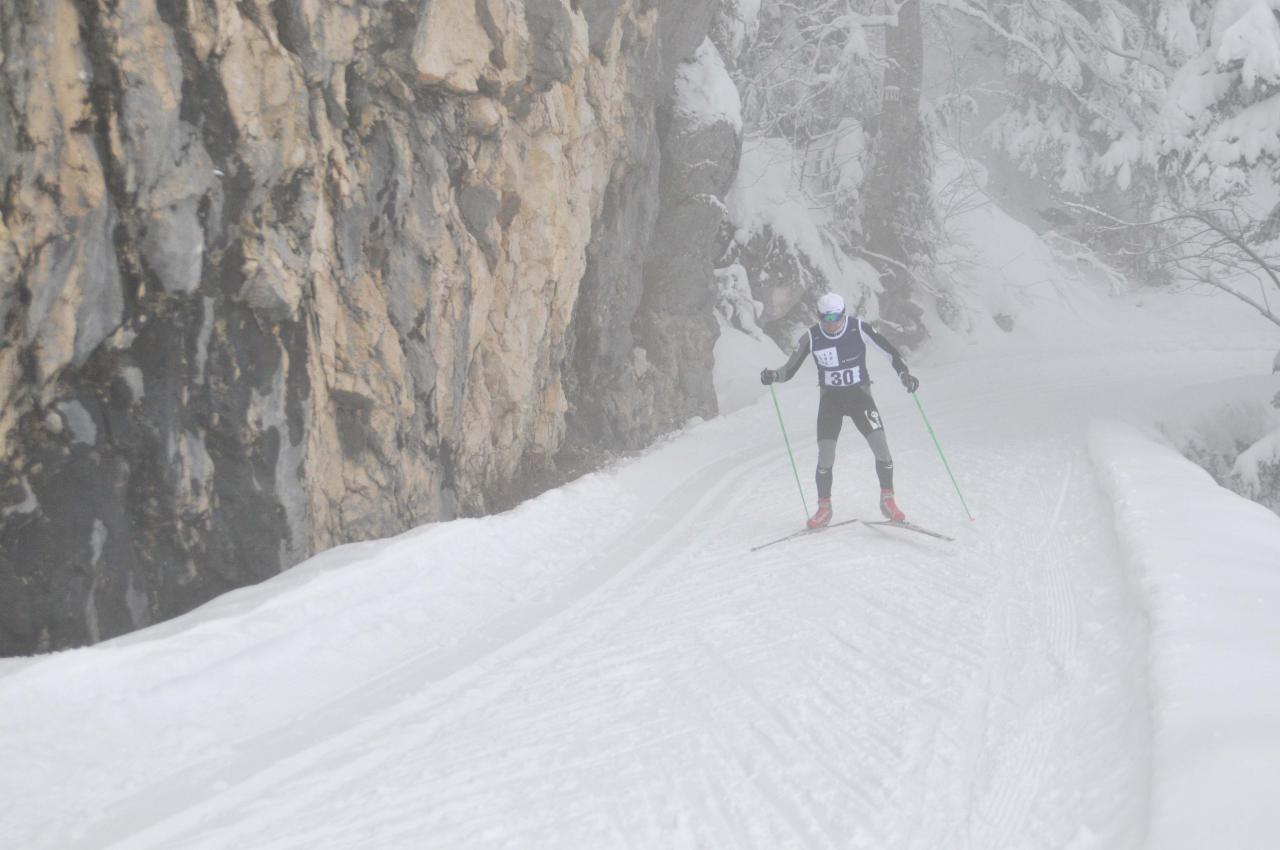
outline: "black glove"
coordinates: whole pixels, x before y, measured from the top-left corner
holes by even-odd
[[[764,385],[769,385],[773,383],[777,380],[778,376],[776,371],[768,368],[766,368],[761,371],[760,376],[761,383]]]
[[[906,371],[899,374],[899,376],[903,385],[909,393],[915,393],[919,386],[919,380]]]

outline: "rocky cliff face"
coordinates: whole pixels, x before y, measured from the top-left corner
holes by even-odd
[[[668,102],[678,65],[693,55],[708,28],[714,0],[16,0],[0,12],[0,655],[89,643],[175,614],[338,543],[395,533],[428,520],[481,513],[605,447],[638,446],[691,415],[713,413],[709,252],[740,140],[731,130],[683,125]]]

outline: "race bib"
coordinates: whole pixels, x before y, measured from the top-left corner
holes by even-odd
[[[819,365],[825,368],[833,368],[839,366],[839,353],[835,347],[826,348],[820,349],[814,353],[816,361]]]
[[[860,367],[851,367],[846,369],[827,371],[823,373],[825,384],[832,387],[839,387],[852,386],[860,382]]]

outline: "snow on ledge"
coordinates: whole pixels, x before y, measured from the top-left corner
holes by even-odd
[[[742,107],[739,93],[716,47],[707,37],[701,44],[692,60],[682,63],[676,75],[674,100],[675,108],[690,117],[697,127],[709,127],[722,122],[728,124],[739,134],[743,128]]]
[[[1149,617],[1154,750],[1148,847],[1158,850],[1202,850],[1213,847],[1247,850],[1274,848],[1280,825],[1276,794],[1280,786],[1280,516],[1221,487],[1204,471],[1155,436],[1120,422],[1096,421],[1090,425],[1089,448],[1101,482],[1115,508],[1117,533]]]

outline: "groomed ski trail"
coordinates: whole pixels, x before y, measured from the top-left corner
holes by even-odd
[[[900,498],[909,517],[958,538],[953,543],[850,525],[751,554],[748,548],[804,521],[771,406],[764,404],[694,428],[671,445],[701,440],[696,464],[661,447],[633,462],[654,465],[667,483],[620,521],[605,503],[597,507],[611,534],[591,546],[522,553],[567,560],[565,576],[439,645],[419,646],[408,631],[381,666],[317,700],[299,694],[294,715],[233,737],[202,758],[179,760],[143,749],[102,770],[147,771],[150,781],[119,790],[62,788],[68,819],[5,831],[27,848],[558,848],[933,848],[1083,850],[1140,846],[1145,827],[1149,762],[1145,678],[1145,624],[1121,568],[1109,514],[1089,467],[1083,437],[1089,418],[1170,380],[1161,359],[1135,353],[1119,369],[1083,369],[1078,357],[1003,365],[997,381],[966,366],[923,373],[928,410],[978,520],[968,522],[905,393],[878,392],[895,455]],[[870,452],[851,432],[841,441],[834,497],[837,521],[876,508]],[[813,388],[791,385],[783,395],[799,464],[812,463]],[[432,611],[391,608],[387,615],[429,619]],[[430,533],[392,544],[430,546]],[[222,660],[231,673],[254,658]]]

